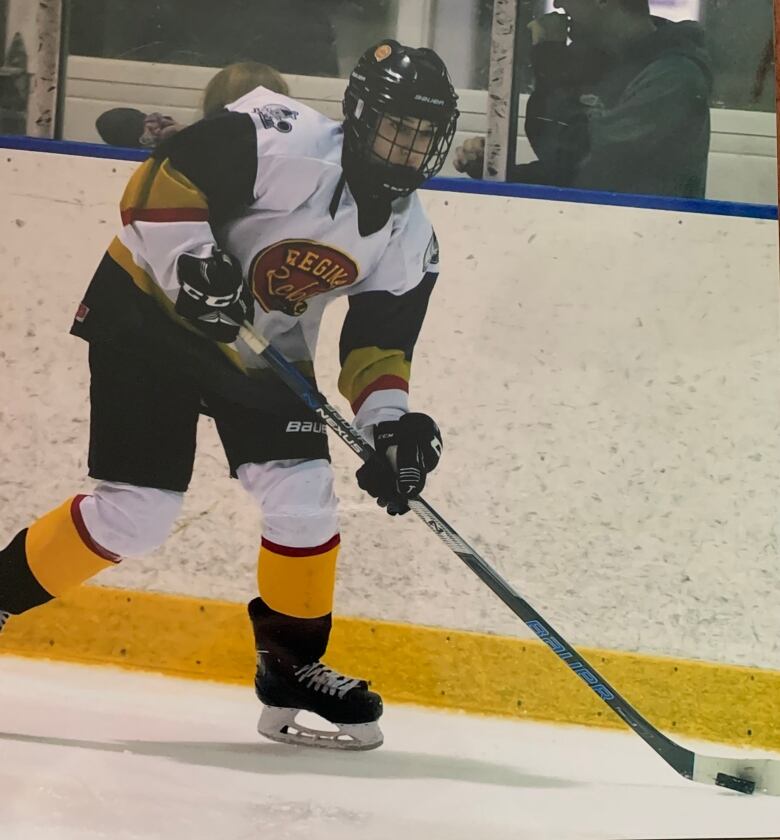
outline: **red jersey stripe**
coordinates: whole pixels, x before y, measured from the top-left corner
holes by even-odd
[[[404,391],[408,393],[409,387],[408,381],[399,376],[387,374],[379,377],[362,391],[351,405],[354,414],[357,412],[368,397],[373,393],[379,390],[387,390],[394,389]]]

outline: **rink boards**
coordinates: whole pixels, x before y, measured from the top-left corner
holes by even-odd
[[[535,641],[358,618],[336,617],[327,661],[341,671],[366,676],[388,702],[407,703],[524,719],[583,724],[624,729],[624,724],[564,665],[556,661],[548,649]],[[181,676],[251,685],[255,666],[253,642],[243,606],[233,603],[98,587],[84,587],[65,598],[11,622],[4,632],[0,649],[8,653],[46,657],[91,664],[102,663]],[[617,652],[584,649],[580,652],[656,726],[668,732],[702,739],[780,750],[780,732],[777,725],[780,672]]]

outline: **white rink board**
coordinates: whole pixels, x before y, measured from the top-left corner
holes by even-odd
[[[442,246],[443,271],[413,364],[412,407],[435,415],[445,436],[445,456],[426,496],[572,643],[780,668],[780,569],[778,547],[780,353],[778,349],[777,224],[767,221],[424,191]],[[86,344],[67,335],[72,313],[102,253],[119,225],[118,200],[133,163],[5,150],[0,159],[0,351],[3,366],[0,417],[0,462],[3,538],[90,483],[83,478],[88,427]],[[455,557],[411,517],[391,520],[360,495],[350,477],[358,462],[335,440],[332,446],[343,506],[343,539],[336,609],[339,613],[524,636],[522,625]],[[99,580],[108,585],[244,601],[254,594],[259,517],[236,483],[229,480],[211,423],[204,419],[195,478],[175,533],[164,548],[149,558],[129,560]],[[339,311],[332,309],[322,329],[320,387],[347,411],[336,392]]]

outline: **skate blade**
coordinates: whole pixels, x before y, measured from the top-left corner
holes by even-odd
[[[332,724],[340,728],[334,731],[318,730],[295,722],[296,714],[301,710],[293,708],[264,706],[258,724],[258,732],[265,737],[276,742],[305,746],[339,750],[363,751],[377,748],[383,744],[383,735],[377,722],[358,724]]]

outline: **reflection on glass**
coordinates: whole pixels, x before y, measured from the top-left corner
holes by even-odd
[[[687,20],[701,21],[702,0],[649,0],[649,6],[651,14],[676,22]],[[556,0],[546,0],[545,12],[553,12],[556,7]]]
[[[21,33],[14,33],[0,67],[0,134],[24,134],[26,129],[27,110],[30,86],[30,75],[28,71],[28,55]]]
[[[74,83],[68,90],[66,129],[74,139],[96,140],[94,127],[103,141],[125,146],[150,145],[145,116],[160,114],[178,123],[190,122],[200,116],[200,95],[206,80],[199,68],[217,68],[240,62],[263,63],[290,78],[293,95],[301,97],[334,118],[340,116],[340,87],[324,81],[345,78],[365,45],[387,37],[434,48],[448,62],[457,88],[485,90],[488,79],[493,0],[450,0],[446,5],[420,0],[223,0],[217,16],[210,0],[72,0],[68,49]],[[96,111],[100,97],[115,105],[109,118]]]
[[[213,67],[249,60],[270,64],[284,73],[345,78],[364,45],[393,35],[433,47],[450,61],[453,79],[461,88],[484,89],[487,85],[493,0],[451,0],[445,5],[430,5],[420,0],[222,0],[218,15],[211,0],[72,0],[70,52],[75,55]]]
[[[549,0],[517,0],[518,36],[515,64],[520,116],[512,179],[528,182],[694,196],[706,195],[773,202],[769,159],[775,148],[773,121],[759,112],[774,113],[773,0],[649,0]],[[171,126],[188,124],[202,116],[204,88],[219,69],[238,64],[262,65],[283,75],[293,94],[337,120],[341,114],[341,84],[364,45],[388,37],[435,48],[449,65],[464,115],[444,174],[455,174],[455,168],[481,178],[487,98],[477,93],[488,88],[494,0],[220,0],[187,0],[70,0],[70,28],[64,44],[68,57],[68,86],[64,93],[64,138],[151,147]],[[619,7],[669,21],[657,27],[667,41],[666,71],[676,82],[700,69],[699,90],[692,90],[689,111],[662,100],[655,115],[646,110],[638,124],[636,107],[624,123],[619,100],[632,98],[639,85],[643,97],[651,91],[640,71],[641,50],[624,50],[624,58],[582,38],[567,29],[538,38],[541,21],[553,8],[575,17],[602,7],[611,15]],[[20,28],[21,10],[34,8],[24,0],[0,0],[0,48],[0,131],[24,133],[30,72],[34,72],[35,31]],[[599,160],[600,143],[628,126],[634,133],[634,159],[607,145]],[[706,99],[715,118],[708,157],[706,151]],[[649,165],[656,158],[680,166],[676,173],[654,171]],[[687,33],[676,46],[671,33]],[[671,66],[675,51],[682,73]],[[551,58],[560,52],[566,57],[559,63]],[[539,41],[533,48],[531,26]],[[602,66],[597,52],[607,52]]]
[[[361,47],[386,35],[386,22],[394,17],[395,0],[222,0],[218,5],[209,0],[72,0],[70,53],[78,55],[210,67],[220,67],[240,61],[256,61],[271,65],[283,73],[320,76],[344,76],[355,61]]]
[[[12,17],[7,0],[0,0],[0,134],[24,134],[26,130],[27,111],[31,79],[28,46],[31,41],[27,32],[23,32],[24,14],[17,9]]]
[[[756,90],[756,82],[766,64],[767,52],[774,61],[773,38],[773,5],[771,0],[746,0],[742,3],[731,0],[707,0],[705,22],[714,75],[713,107],[723,108],[775,112],[775,97],[774,73],[764,74],[764,84],[760,90]]]
[[[94,131],[105,143],[134,147],[152,147],[175,127],[191,122],[204,114],[203,87],[208,79],[200,68],[252,67],[249,76],[258,84],[277,91],[288,86],[279,74],[302,78],[295,93],[311,100],[312,77],[345,77],[367,43],[376,42],[393,30],[398,13],[398,0],[222,0],[217,11],[211,0],[72,0],[68,49],[77,82],[69,90],[65,127],[74,138],[95,140]],[[112,107],[99,109],[100,94],[96,89],[105,85],[105,93],[116,98]],[[315,86],[315,98],[327,97],[327,89]],[[88,94],[82,97],[78,88],[83,78]]]
[[[488,88],[491,36],[494,0],[451,0],[445,4],[433,4],[430,35],[427,45],[433,47],[447,63],[454,85],[460,89],[483,90]]]

